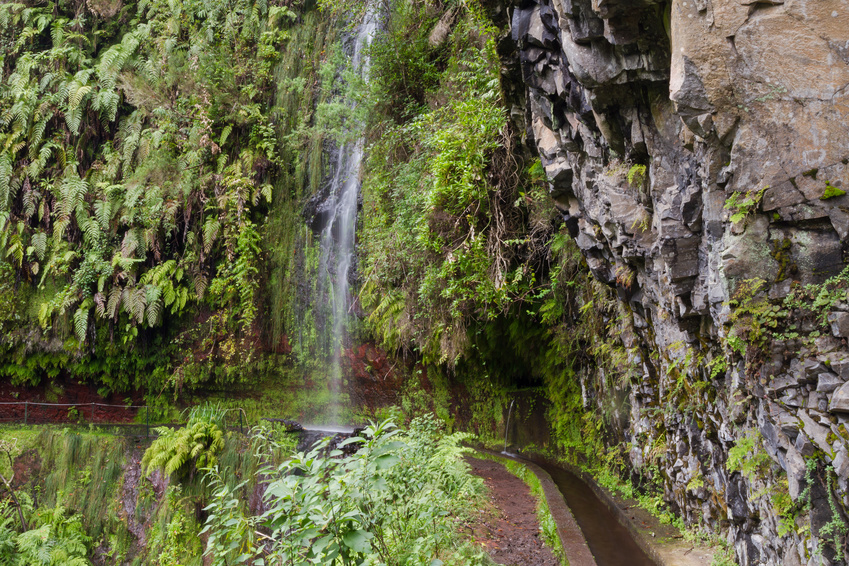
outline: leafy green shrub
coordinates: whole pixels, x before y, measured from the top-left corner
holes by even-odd
[[[338,449],[325,455],[326,441],[306,453],[299,453],[279,466],[266,470],[266,476],[272,478],[265,495],[267,510],[261,517],[245,517],[230,490],[225,488],[218,474],[213,474],[214,495],[205,529],[210,535],[207,551],[216,565],[247,562],[261,552],[253,538],[254,526],[261,524],[270,529],[270,535],[264,540],[265,560],[296,565],[333,562],[398,565],[404,564],[478,563],[485,558],[482,553],[460,543],[453,517],[463,517],[482,490],[482,482],[468,474],[461,455],[466,451],[458,445],[467,436],[463,434],[444,435],[433,416],[415,419],[404,433],[390,421],[369,425],[361,436],[348,439],[342,445],[358,445],[357,453],[342,459]]]

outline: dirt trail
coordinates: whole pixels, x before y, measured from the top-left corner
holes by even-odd
[[[487,550],[492,559],[499,564],[510,565],[559,566],[559,562],[551,550],[543,543],[536,515],[536,501],[527,485],[521,480],[509,473],[503,465],[497,462],[469,457],[467,461],[472,468],[473,473],[483,478],[489,490],[492,503],[496,510],[496,515],[482,518],[474,527],[476,538]]]

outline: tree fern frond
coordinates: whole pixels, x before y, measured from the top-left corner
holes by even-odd
[[[123,239],[121,249],[121,255],[125,258],[131,257],[137,249],[139,244],[138,235],[135,229],[131,229],[126,232]]]
[[[99,292],[94,295],[95,313],[100,318],[105,318],[106,310],[106,302],[104,294]]]
[[[58,244],[64,237],[64,233],[67,227],[70,223],[70,219],[69,216],[65,215],[60,217],[54,222],[53,227],[53,232],[52,236],[54,241],[54,245],[58,245]]]
[[[8,202],[11,195],[11,182],[13,171],[11,157],[8,153],[2,153],[0,156],[0,212],[8,210]]]
[[[132,309],[131,314],[139,324],[143,323],[146,309],[146,295],[143,288],[136,288],[131,294],[130,308]]]
[[[108,200],[99,200],[94,203],[95,215],[100,228],[105,232],[108,232],[112,214],[111,211],[111,202]]]
[[[194,275],[193,282],[196,297],[200,300],[202,300],[206,289],[208,285],[208,281],[205,275],[199,272]]]
[[[45,118],[35,123],[31,130],[28,141],[29,147],[28,151],[30,159],[35,159],[38,154],[39,150],[47,124],[49,118]]]

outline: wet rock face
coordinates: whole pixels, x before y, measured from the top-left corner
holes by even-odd
[[[786,480],[791,498],[797,499],[812,475],[804,462],[812,457],[836,469],[835,498],[847,506],[849,391],[849,306],[842,300],[827,314],[830,333],[811,340],[774,340],[765,359],[744,359],[726,347],[733,316],[728,304],[752,278],[764,281],[759,292],[773,302],[781,301],[795,284],[818,284],[841,272],[849,260],[849,35],[849,12],[839,0],[672,0],[532,0],[514,6],[510,30],[527,94],[524,108],[513,108],[514,117],[524,112],[527,138],[538,152],[551,183],[550,190],[596,278],[616,287],[630,309],[643,382],[632,389],[626,437],[633,439],[632,463],[639,468],[646,461],[648,448],[663,430],[668,453],[664,475],[668,498],[689,521],[722,529],[734,544],[742,564],[806,563],[818,550],[828,558],[834,553],[817,538],[817,524],[810,533],[778,535],[779,517],[768,497],[757,496],[758,484]],[[686,359],[688,351],[705,359],[727,357],[727,370],[713,371],[688,362],[692,376],[709,384],[684,407],[646,413],[668,395],[674,376],[669,366]],[[772,464],[750,478],[727,470],[728,453],[746,431],[755,431]]]

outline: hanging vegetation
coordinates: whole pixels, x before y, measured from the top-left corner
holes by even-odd
[[[300,108],[286,99],[311,99],[310,88],[294,74],[282,82],[281,64],[309,75],[310,65],[294,65],[286,46],[300,23],[289,4],[250,0],[173,2],[89,2],[61,0],[40,5],[9,3],[0,5],[0,276],[0,286],[5,291],[0,310],[4,335],[0,342],[0,371],[15,383],[34,382],[64,367],[79,377],[93,377],[116,389],[143,385],[151,374],[180,388],[187,359],[169,350],[170,338],[185,324],[210,321],[203,336],[212,336],[212,347],[204,350],[205,361],[218,360],[223,367],[250,358],[260,328],[256,318],[264,306],[258,292],[266,277],[266,216],[273,199],[286,203],[301,196],[294,173],[297,150],[308,136],[292,114]],[[190,334],[175,342],[191,347],[204,337]],[[136,351],[130,362],[113,359],[128,351]],[[275,186],[291,195],[274,196]]]

